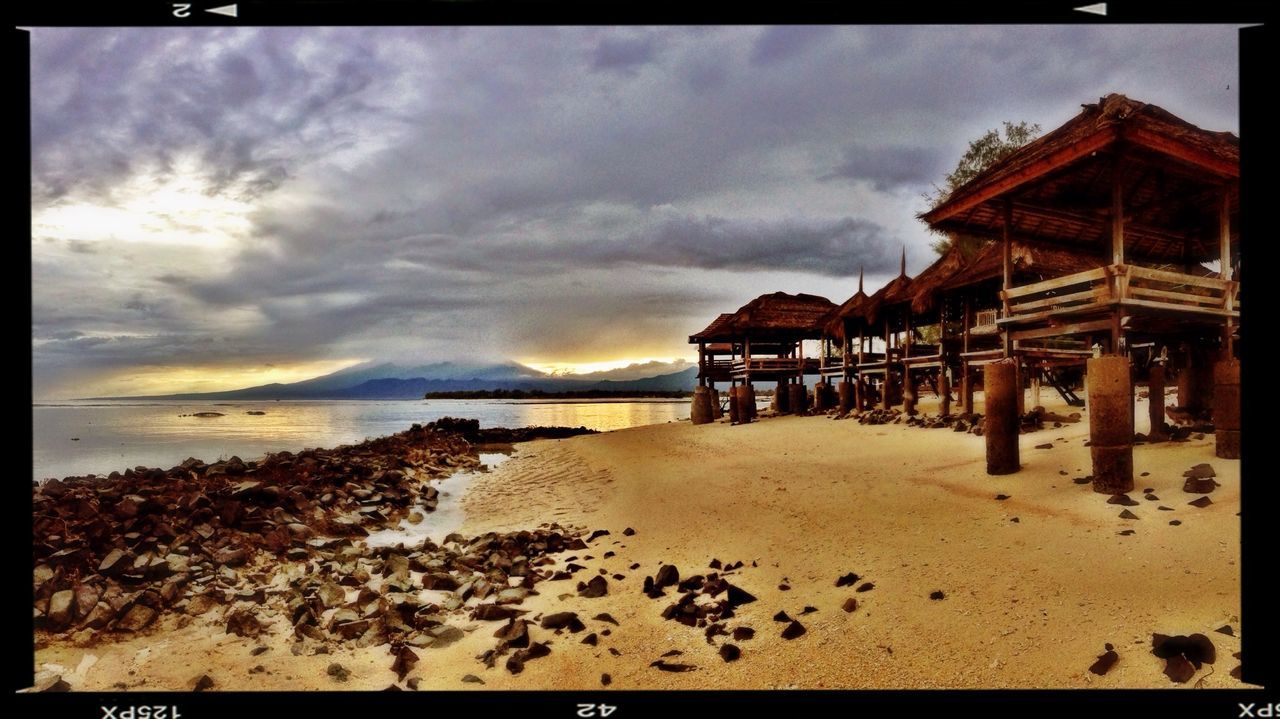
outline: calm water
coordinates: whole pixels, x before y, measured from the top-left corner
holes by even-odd
[[[200,403],[177,401],[128,402],[76,401],[33,405],[33,478],[107,473],[141,465],[168,468],[191,456],[208,462],[236,455],[249,460],[274,451],[336,446],[403,431],[415,423],[424,423],[447,416],[479,419],[481,427],[581,426],[604,431],[689,418],[689,400],[639,400],[620,402],[550,402],[495,400],[366,401],[307,401]],[[209,418],[184,416],[199,412],[220,412],[225,416]],[[248,411],[264,411],[265,415],[248,415]]]

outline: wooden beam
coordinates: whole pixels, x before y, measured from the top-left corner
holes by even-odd
[[[1115,126],[1107,126],[1094,134],[1057,151],[1019,170],[942,205],[923,215],[922,219],[928,224],[933,225],[967,211],[993,198],[1003,195],[1016,187],[1092,154],[1118,139],[1118,132]]]
[[[1075,335],[1110,329],[1112,323],[1111,318],[1089,321],[1049,327],[1014,331],[1010,332],[1015,340],[1035,339],[1040,338]]]
[[[1153,149],[1182,161],[1196,165],[1222,177],[1234,179],[1240,176],[1239,163],[1221,158],[1160,134],[1139,128],[1130,130],[1125,133],[1125,139]]]
[[[1124,167],[1123,158],[1118,154],[1113,163],[1111,195],[1111,232],[1112,264],[1119,265],[1124,264],[1124,231],[1122,175]]]
[[[1220,278],[1227,282],[1232,281],[1232,269],[1230,243],[1230,194],[1224,189],[1221,194],[1219,210],[1220,268]],[[1233,345],[1233,323],[1232,318],[1228,316],[1223,333],[1223,359],[1229,360],[1234,356]],[[1228,286],[1224,293],[1223,309],[1231,313],[1234,309],[1234,288]]]

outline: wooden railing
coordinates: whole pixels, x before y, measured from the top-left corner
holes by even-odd
[[[779,358],[775,357],[757,358],[753,357],[748,360],[739,359],[733,362],[733,370],[736,374],[748,371],[758,372],[797,371],[803,368],[808,373],[817,372],[820,365],[817,358]]]
[[[1238,316],[1238,282],[1130,265],[1110,265],[1041,282],[1012,288],[1001,293],[1001,297],[1008,302],[1009,312],[1007,317],[997,320],[1000,324],[1031,321],[1061,314],[1078,313],[1119,303],[1130,306],[1182,311],[1223,316]]]

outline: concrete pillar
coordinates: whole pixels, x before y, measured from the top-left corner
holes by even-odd
[[[731,385],[729,392],[729,399],[728,403],[730,420],[731,424],[736,424],[741,421],[739,395],[740,386],[735,385]]]
[[[1093,475],[1093,488],[1096,493],[1119,494],[1133,491],[1133,390],[1129,358],[1117,355],[1107,355],[1087,360],[1088,388],[1087,396]]]
[[[1148,436],[1151,441],[1161,441],[1169,437],[1164,430],[1165,422],[1165,389],[1166,383],[1165,368],[1161,365],[1154,365],[1149,369],[1148,378],[1148,387],[1149,401],[1148,405],[1150,426]]]
[[[1000,475],[1014,473],[1020,469],[1019,445],[1019,424],[1015,394],[1017,387],[1016,359],[1008,358],[985,365],[984,370],[985,410],[983,432],[986,442],[987,474]]]
[[[1240,459],[1241,398],[1240,389],[1240,361],[1232,359],[1216,362],[1214,369],[1215,388],[1214,399],[1215,453],[1217,457],[1231,459]]]
[[[848,380],[842,380],[838,385],[838,411],[842,414],[848,413],[855,408],[855,383]]]
[[[712,416],[713,420],[717,420],[723,417],[723,410],[721,404],[721,398],[718,391],[713,388],[709,388],[711,402]]]
[[[739,422],[744,424],[753,420],[755,416],[755,405],[754,391],[752,386],[748,384],[739,386],[738,391],[738,406]]]
[[[950,393],[951,389],[946,367],[940,369],[937,382],[937,390],[940,398],[939,411],[939,415],[945,417],[950,415],[951,401]]]
[[[904,411],[907,415],[912,416],[916,414],[917,394],[916,384],[909,369],[904,368],[903,375],[903,407]]]
[[[802,383],[799,382],[787,385],[788,395],[788,408],[792,414],[803,415],[807,414],[806,410],[808,405],[806,386]]]
[[[692,399],[690,420],[692,424],[696,425],[709,423],[713,421],[711,406],[710,391],[704,386],[699,386],[695,388]]]

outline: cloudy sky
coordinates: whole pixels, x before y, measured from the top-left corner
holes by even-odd
[[[692,357],[686,336],[764,291],[815,292],[840,302],[854,291],[860,266],[871,290],[895,273],[904,246],[912,273],[931,262],[930,236],[913,216],[972,139],[1005,120],[1038,122],[1047,132],[1110,91],[1155,103],[1204,128],[1238,132],[1237,31],[1229,26],[1075,26],[1052,27],[202,28],[77,29],[33,28],[32,33],[33,348],[36,398],[218,389],[305,378],[361,361],[516,360],[540,367],[596,369],[629,362]]]

